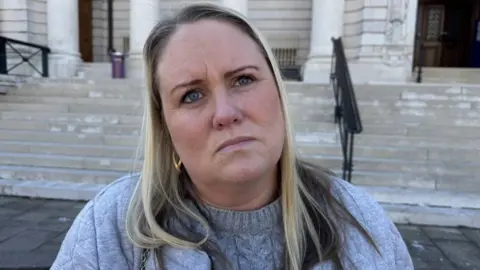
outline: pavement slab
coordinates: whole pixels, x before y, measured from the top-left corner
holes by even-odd
[[[65,235],[79,211],[83,208],[85,202],[23,198],[17,197],[0,196],[0,246],[0,269],[48,269],[54,260]],[[427,270],[480,270],[480,229],[409,225],[396,225],[408,247],[416,269]]]

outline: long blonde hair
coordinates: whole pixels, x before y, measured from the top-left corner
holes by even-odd
[[[300,269],[304,267],[309,256],[318,261],[332,259],[339,263],[340,243],[340,217],[344,217],[365,233],[361,226],[331,194],[329,176],[318,167],[299,161],[295,153],[292,132],[287,107],[287,96],[280,72],[271,49],[262,34],[241,15],[234,11],[211,4],[194,4],[181,9],[175,17],[159,22],[151,32],[144,46],[145,67],[148,92],[145,99],[145,109],[142,129],[144,161],[140,177],[128,209],[126,224],[127,235],[136,246],[146,249],[157,249],[168,246],[183,248],[201,249],[208,240],[208,232],[199,242],[179,237],[168,231],[165,224],[158,221],[170,218],[175,213],[185,215],[202,224],[207,232],[209,227],[208,221],[200,214],[187,206],[185,197],[195,198],[194,188],[184,167],[180,175],[174,168],[174,149],[163,115],[156,74],[158,63],[170,38],[180,25],[207,19],[223,21],[239,28],[257,43],[270,67],[277,84],[285,121],[285,141],[279,164],[280,172],[280,192],[282,208],[284,236],[286,244],[285,269]],[[320,230],[327,232],[327,237],[320,237]],[[157,262],[162,259],[157,254]]]

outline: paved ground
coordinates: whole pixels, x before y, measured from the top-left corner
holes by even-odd
[[[80,202],[45,200],[31,199],[0,196],[0,269],[48,269],[55,257],[61,242],[72,221],[84,204]],[[450,228],[404,225],[397,225],[409,247],[416,269],[446,270],[451,269],[480,269],[480,230],[461,228]]]

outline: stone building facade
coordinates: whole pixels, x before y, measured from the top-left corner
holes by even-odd
[[[242,12],[265,34],[281,62],[299,69],[305,82],[326,82],[329,77],[332,50],[331,37],[342,37],[354,82],[383,81],[406,81],[411,79],[416,52],[416,33],[423,29],[425,42],[432,41],[425,46],[426,65],[449,67],[449,63],[441,60],[448,49],[446,44],[436,45],[434,41],[446,36],[446,30],[454,28],[457,19],[467,13],[454,13],[459,10],[446,0],[211,0],[206,2],[222,4]],[[108,62],[108,15],[107,0],[0,0],[0,35],[47,46],[53,51],[50,57],[50,74],[54,77],[74,76],[82,62]],[[128,76],[135,77],[140,63],[142,45],[151,27],[160,19],[174,12],[184,5],[200,1],[178,0],[113,0],[113,48],[128,55]],[[480,41],[480,35],[474,35],[476,21],[480,14],[480,5],[473,1],[460,1],[464,11],[471,13],[468,21],[470,29],[465,31],[471,38],[464,41],[463,51],[472,51],[475,37]],[[468,60],[472,55],[462,55],[466,60],[456,66],[468,66]]]

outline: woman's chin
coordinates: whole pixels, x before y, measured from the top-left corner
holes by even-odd
[[[226,181],[234,183],[246,183],[252,181],[257,181],[257,180],[265,177],[265,175],[269,170],[266,165],[258,162],[256,163],[251,160],[251,161],[244,163],[238,162],[224,166],[220,170],[223,177]]]

